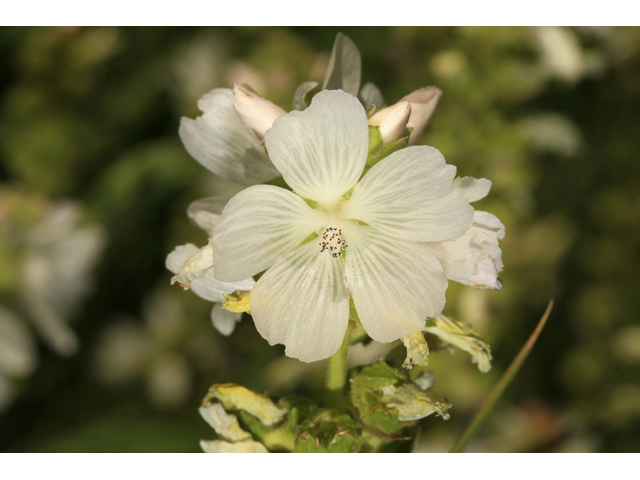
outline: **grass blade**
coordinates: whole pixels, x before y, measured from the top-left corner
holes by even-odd
[[[514,378],[523,364],[532,349],[540,334],[552,310],[554,301],[550,300],[546,310],[535,329],[527,341],[506,371],[495,386],[468,427],[451,449],[450,453],[460,453],[462,451],[484,421],[491,410],[506,388]]]

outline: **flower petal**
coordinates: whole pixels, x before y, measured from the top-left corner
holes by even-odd
[[[166,268],[173,273],[177,274],[180,268],[185,261],[194,255],[198,253],[200,249],[195,245],[190,243],[184,245],[176,246],[172,252],[168,254],[165,263]]]
[[[221,302],[223,298],[223,293],[231,293],[237,290],[251,290],[255,282],[252,278],[237,282],[231,283],[220,282],[214,278],[214,268],[208,268],[204,276],[191,280],[191,289],[195,294],[204,299],[213,302]],[[199,248],[193,244],[186,244],[177,247],[167,256],[166,263],[166,268],[177,275],[181,267],[187,260],[200,252]]]
[[[409,141],[409,145],[413,145],[419,140],[435,110],[442,95],[442,91],[436,87],[432,86],[417,90],[406,96],[401,99],[410,102],[411,106],[411,116],[407,126],[413,129],[410,135]]]
[[[286,346],[286,355],[307,362],[317,361],[330,357],[339,349],[347,328],[349,311],[349,295],[344,283],[343,274],[344,264],[342,258],[334,258],[328,254],[319,252],[314,241],[297,248],[289,257],[279,259],[258,281],[251,294],[250,306],[254,321],[259,332],[272,345],[280,342]]]
[[[229,197],[207,197],[191,203],[187,209],[187,213],[192,222],[205,231],[211,237],[215,227],[221,215],[224,208],[229,201]]]
[[[279,256],[292,250],[325,224],[324,213],[310,208],[303,199],[293,193],[278,187],[267,185],[259,185],[245,189],[230,200],[224,210],[211,241],[214,251],[215,278],[221,281],[232,282],[251,277],[271,266]]]
[[[171,285],[177,282],[186,289],[190,286],[192,282],[196,279],[204,276],[213,265],[213,254],[211,246],[207,245],[200,249],[181,264],[177,273],[171,280]],[[181,253],[187,250],[192,250],[189,248],[181,250]],[[169,261],[169,256],[166,260]],[[170,262],[173,263],[173,258]]]
[[[342,91],[322,91],[314,97],[310,107],[302,112],[294,111],[277,119],[271,128],[265,134],[266,145],[271,159],[289,186],[302,197],[316,201],[327,207],[334,205],[342,195],[354,186],[361,174],[365,165],[369,142],[367,117],[361,104],[356,98]]]
[[[369,82],[364,85],[361,90],[359,95],[359,99],[367,110],[375,105],[376,109],[381,109],[385,107],[384,99],[382,93],[378,87],[374,84]]]
[[[453,180],[452,186],[459,188],[462,190],[469,202],[474,202],[484,198],[488,195],[491,187],[491,181],[487,179],[478,179],[468,176],[466,177],[458,177]]]
[[[371,338],[384,343],[393,341],[403,336],[417,332],[424,328],[427,317],[434,317],[442,312],[445,302],[445,293],[448,283],[438,260],[423,244],[397,239],[391,239],[377,234],[373,229],[365,227],[356,227],[364,233],[355,241],[348,239],[349,245],[346,255],[346,280],[362,325]]]
[[[306,81],[301,84],[296,90],[294,96],[292,110],[305,110],[308,106],[306,99],[307,94],[318,86],[318,83],[313,81]]]
[[[347,36],[339,32],[336,37],[323,85],[321,90],[330,89],[328,90],[341,89],[355,96],[358,94],[361,78],[361,57],[358,49],[354,42]]]
[[[473,209],[460,189],[455,189],[451,187],[456,170],[454,166],[448,165],[439,151],[432,147],[420,146],[406,148],[392,154],[372,167],[369,171],[355,187],[349,200],[343,207],[344,217],[364,222],[390,237],[416,241],[439,241],[458,237],[471,227],[473,216]]]
[[[224,336],[230,336],[233,332],[237,322],[241,321],[242,313],[231,312],[222,308],[222,303],[216,302],[211,312],[211,318],[213,326]]]
[[[466,233],[455,239],[441,242],[429,243],[428,247],[439,260],[447,277],[460,283],[482,289],[499,290],[502,284],[498,276],[503,266],[498,240],[504,238],[505,230],[501,222],[493,215],[486,212],[476,211],[474,217],[474,224]]]
[[[191,285],[191,289],[195,294],[204,299],[213,302],[221,302],[224,297],[224,293],[231,293],[237,290],[246,291],[250,291],[256,283],[251,276],[244,280],[233,282],[223,282],[216,280],[214,276],[215,272],[215,267],[208,270],[205,275],[192,281]]]
[[[188,153],[210,171],[226,179],[246,185],[263,183],[280,175],[271,163],[261,143],[250,128],[243,123],[233,107],[233,92],[229,89],[215,89],[205,94],[197,104],[203,115],[195,119],[183,117],[180,124],[179,134]]]

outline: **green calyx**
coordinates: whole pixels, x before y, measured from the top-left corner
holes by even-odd
[[[380,132],[379,127],[375,126],[369,126],[369,146],[367,159],[366,163],[365,172],[374,165],[391,154],[407,146],[408,145],[409,137],[412,129],[408,129],[405,131],[405,135],[396,141],[389,144],[384,144]]]

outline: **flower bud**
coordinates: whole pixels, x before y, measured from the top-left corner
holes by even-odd
[[[439,100],[442,95],[442,91],[436,87],[431,86],[417,90],[401,99],[411,104],[411,114],[406,127],[413,129],[409,138],[409,145],[413,145],[418,141],[437,106]]]
[[[233,89],[234,95],[234,107],[240,118],[245,124],[251,128],[260,140],[264,139],[264,134],[272,125],[275,119],[287,113],[284,109],[265,99],[258,94],[248,84],[235,84]]]
[[[445,399],[432,390],[423,390],[417,385],[413,383],[404,383],[406,384],[386,386],[381,389],[382,395],[381,401],[388,407],[395,407],[399,413],[399,421],[415,421],[435,413],[447,421],[450,417],[448,411],[452,405]]]
[[[369,120],[369,125],[379,127],[380,132],[383,144],[389,144],[394,142],[404,136],[412,110],[412,108],[408,101],[401,101],[391,106],[378,111]]]
[[[479,370],[483,373],[488,372],[491,368],[491,363],[492,357],[489,344],[471,329],[458,323],[451,318],[444,315],[440,315],[432,319],[433,326],[425,328],[425,331],[437,336],[447,342],[469,353],[472,357],[473,362],[477,364]]]
[[[422,332],[418,332],[413,334],[403,336],[401,339],[407,349],[407,356],[403,364],[404,368],[410,369],[414,366],[427,366],[428,362],[429,348]]]

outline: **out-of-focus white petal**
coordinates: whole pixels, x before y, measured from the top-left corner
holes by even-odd
[[[423,244],[378,235],[369,227],[346,227],[357,228],[364,232],[355,242],[346,230],[345,235],[349,244],[346,255],[346,280],[362,325],[371,338],[380,342],[391,342],[403,336],[417,332],[424,328],[427,317],[433,317],[441,313],[445,303],[445,293],[447,286],[447,280],[437,259]]]
[[[369,118],[369,126],[378,126],[381,136],[383,144],[389,144],[394,142],[404,136],[407,128],[407,124],[411,111],[410,102],[402,101],[378,111]]]
[[[171,284],[178,283],[186,288],[190,286],[193,281],[198,278],[203,277],[206,273],[213,265],[213,250],[211,246],[207,245],[201,248],[186,260],[182,264],[179,268],[177,273],[171,280]],[[167,258],[166,263],[173,265],[175,257],[179,256],[188,250],[193,250],[186,245],[177,253],[172,259],[170,254]],[[176,252],[180,246],[173,251]]]
[[[223,282],[216,280],[214,276],[215,272],[215,266],[207,271],[205,275],[192,281],[191,286],[191,290],[197,295],[206,300],[214,302],[221,302],[224,297],[224,293],[231,293],[237,290],[250,291],[256,283],[251,277],[244,280],[235,282]]]
[[[308,105],[306,101],[306,97],[308,93],[318,86],[318,83],[313,81],[308,81],[301,84],[296,90],[294,94],[293,106],[293,110],[302,110],[306,109]]]
[[[235,84],[233,89],[234,95],[234,107],[240,118],[245,124],[251,128],[257,137],[261,140],[264,138],[264,134],[272,125],[275,119],[287,113],[283,108],[263,98],[252,88],[246,84]]]
[[[317,243],[312,241],[299,247],[289,256],[280,259],[259,279],[251,293],[250,306],[254,321],[259,332],[272,345],[278,343],[286,345],[286,355],[307,362],[311,362],[328,358],[339,349],[347,328],[349,311],[349,294],[345,286],[343,277],[344,265],[342,258],[333,258],[329,253],[320,253]]]
[[[242,313],[231,312],[222,308],[222,303],[216,302],[211,312],[211,318],[213,326],[224,336],[230,336],[233,332],[237,322],[241,321]]]
[[[359,90],[361,77],[361,57],[358,49],[354,42],[347,36],[339,32],[336,37],[329,63],[322,88],[332,90],[337,89],[341,89],[352,95],[357,95]]]
[[[219,219],[225,206],[229,202],[229,197],[207,197],[191,203],[187,209],[187,213],[189,217],[195,224],[206,232],[211,237],[213,233],[213,230]]]
[[[469,202],[474,202],[484,198],[488,195],[492,184],[490,180],[482,178],[483,179],[478,179],[468,176],[466,177],[456,177],[453,181],[452,186],[459,188],[462,190]]]
[[[383,96],[379,88],[372,83],[369,82],[364,85],[361,90],[359,96],[360,101],[363,103],[365,109],[369,110],[368,109],[375,105],[376,108],[379,109],[384,108],[385,105]]]
[[[411,106],[411,115],[408,123],[408,127],[413,129],[409,139],[409,145],[414,145],[419,139],[422,134],[435,110],[442,95],[442,91],[437,88],[432,86],[417,90],[401,99],[410,102]]]
[[[437,241],[455,238],[467,231],[472,224],[473,210],[460,189],[451,188],[456,168],[447,164],[439,151],[432,147],[420,146],[407,148],[394,153],[373,166],[353,190],[350,200],[343,207],[345,217],[365,222],[391,238],[399,238],[415,241]]]
[[[214,278],[214,268],[208,268],[203,277],[196,278],[190,282],[191,290],[197,295],[206,300],[213,302],[222,302],[224,293],[231,293],[237,290],[251,290],[255,282],[252,278],[236,282],[223,282],[219,281]],[[199,248],[193,244],[186,244],[177,247],[167,256],[166,263],[167,269],[176,274],[179,272],[180,268],[187,260],[200,252]]]
[[[310,208],[303,199],[293,193],[278,187],[266,185],[260,185],[245,189],[229,201],[217,226],[211,243],[214,247],[215,278],[221,281],[239,281],[253,276],[271,266],[280,255],[288,252],[302,243],[309,235],[322,227],[326,222],[323,212]]]
[[[198,253],[200,249],[195,245],[190,243],[188,244],[182,245],[175,247],[173,251],[167,256],[165,263],[166,268],[173,273],[177,274],[179,270],[181,265],[189,258]]]
[[[474,222],[471,228],[464,234],[458,238],[442,242],[428,243],[428,247],[439,260],[447,277],[460,283],[482,289],[499,290],[502,284],[498,276],[503,267],[501,252],[498,241],[504,238],[505,233],[504,226],[495,216],[486,212],[476,211],[474,215]]]
[[[179,134],[188,153],[210,171],[226,179],[245,185],[251,185],[263,183],[280,175],[271,163],[260,141],[251,129],[243,123],[233,107],[233,92],[229,89],[215,89],[205,94],[197,104],[203,115],[195,119],[183,117],[180,124]]]
[[[310,107],[302,112],[294,111],[277,119],[265,135],[266,145],[271,159],[289,186],[302,197],[316,201],[327,207],[334,206],[341,196],[354,186],[364,169],[368,150],[369,134],[366,114],[360,102],[353,96],[341,91],[322,91],[315,96]]]

